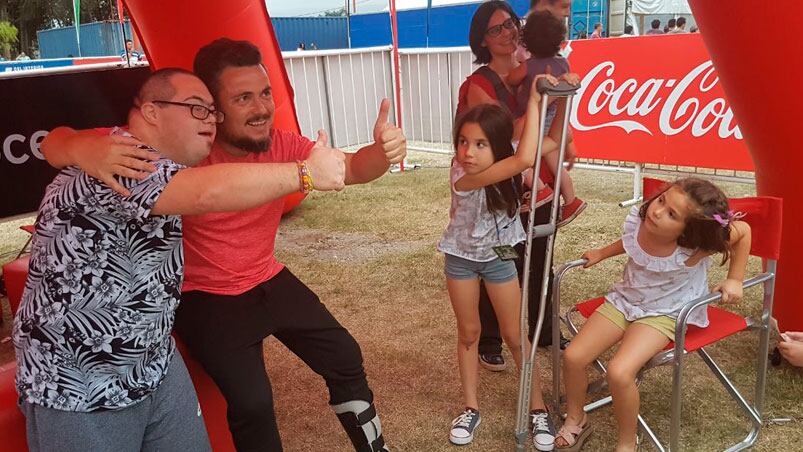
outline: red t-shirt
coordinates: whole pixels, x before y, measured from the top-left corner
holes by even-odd
[[[243,211],[183,216],[185,272],[182,292],[197,290],[224,295],[238,295],[273,277],[285,267],[274,256],[275,239],[282,213],[283,198],[258,207]],[[295,133],[273,129],[272,134],[272,144],[269,152],[251,153],[242,157],[232,156],[215,145],[207,158],[197,166],[203,166],[220,163],[273,163],[290,162],[307,159],[314,143],[306,138]]]

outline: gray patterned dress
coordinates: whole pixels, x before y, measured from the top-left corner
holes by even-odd
[[[467,191],[458,191],[455,187],[455,183],[465,175],[465,169],[454,159],[450,172],[451,198],[450,221],[438,246],[439,251],[476,262],[489,262],[498,258],[493,250],[493,246],[506,245],[515,245],[527,239],[518,213],[512,219],[504,212],[489,212],[484,188]]]

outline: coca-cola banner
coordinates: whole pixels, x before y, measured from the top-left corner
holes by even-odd
[[[569,56],[572,71],[581,75],[582,87],[575,98],[571,120],[578,152],[581,157],[649,163],[752,171],[754,167],[746,145],[719,82],[717,74],[699,34],[676,34],[625,38],[570,41],[564,50]],[[764,77],[757,73],[756,83],[761,83]]]

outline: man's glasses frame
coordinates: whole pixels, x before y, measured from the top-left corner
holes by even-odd
[[[219,124],[224,121],[225,115],[222,111],[213,110],[203,105],[197,104],[160,100],[155,100],[151,103],[158,104],[164,104],[188,107],[193,118],[200,120],[206,120],[210,115],[214,115],[215,122]]]

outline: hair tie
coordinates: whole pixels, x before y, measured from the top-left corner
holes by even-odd
[[[714,214],[713,219],[719,223],[723,228],[727,228],[734,220],[738,220],[742,218],[746,215],[744,212],[736,212],[729,210],[726,215]]]

